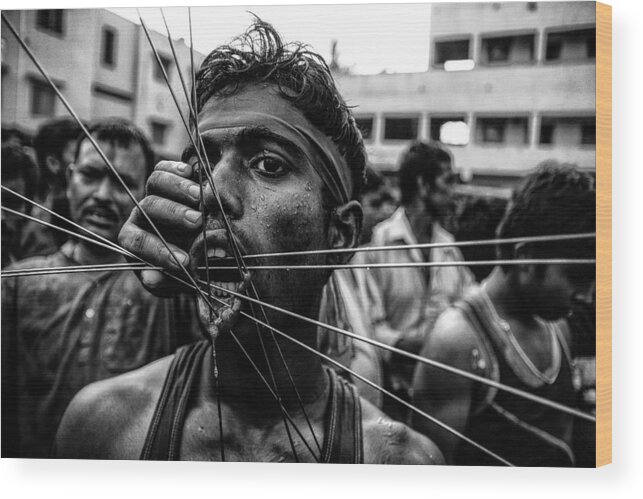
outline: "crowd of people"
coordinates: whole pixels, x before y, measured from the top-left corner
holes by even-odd
[[[70,118],[57,119],[42,125],[30,143],[18,134],[6,134],[2,147],[2,457],[365,463],[554,466],[593,466],[593,427],[571,413],[576,409],[590,415],[595,405],[594,265],[568,261],[595,259],[594,238],[532,241],[532,237],[595,233],[595,178],[572,165],[547,162],[531,171],[508,199],[456,194],[458,179],[450,150],[441,143],[412,141],[399,158],[395,178],[384,178],[369,166],[361,134],[323,59],[300,44],[285,44],[271,25],[257,20],[243,36],[210,52],[195,77],[195,127],[204,142],[191,141],[177,161],[157,161],[144,133],[126,119],[110,118],[86,125],[89,136]],[[566,412],[539,402],[539,397],[573,410]],[[512,243],[484,244],[499,237]]]

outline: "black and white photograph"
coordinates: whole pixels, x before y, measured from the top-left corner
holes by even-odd
[[[189,6],[2,10],[1,160],[2,262],[2,458],[591,468],[610,461],[597,456],[597,353],[597,194],[599,187],[597,116],[597,2],[514,2]]]

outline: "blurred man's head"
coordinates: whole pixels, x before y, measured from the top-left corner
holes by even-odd
[[[2,185],[32,200],[36,184],[36,165],[30,156],[19,146],[12,144],[2,145],[2,158],[1,179]],[[26,222],[26,218],[2,210],[2,266],[4,267],[12,258],[17,256],[23,226]],[[15,211],[27,214],[31,213],[31,205],[18,197],[3,190],[2,195],[2,205]]]
[[[561,164],[551,161],[541,165],[529,175],[514,193],[498,230],[498,238],[505,238],[586,233],[596,232],[596,216],[595,181],[593,177],[568,164]],[[595,266],[571,264],[559,265],[539,265],[504,266],[504,270],[510,277],[517,290],[524,295],[525,301],[535,314],[547,319],[556,319],[569,314],[574,299],[590,299],[595,280]],[[554,242],[508,244],[499,246],[499,256],[503,259],[523,258],[548,259],[594,259],[596,254],[594,238]]]
[[[57,118],[46,122],[37,131],[32,144],[36,154],[40,176],[38,196],[42,198],[49,190],[53,190],[57,193],[64,193],[66,182],[65,174],[68,166],[73,162],[76,142],[81,132],[81,128],[76,121],[71,118]]]
[[[68,182],[67,195],[69,199],[72,220],[89,230],[102,236],[111,241],[116,241],[120,229],[135,205],[122,185],[106,164],[88,139],[84,137],[79,139],[76,149],[74,162],[68,169]],[[88,128],[90,133],[137,200],[143,198],[146,179],[154,168],[154,155],[144,134],[130,122],[122,119],[108,119],[100,121]]]
[[[403,153],[399,162],[399,180],[402,205],[409,206],[419,203],[423,204],[427,213],[440,218],[445,215],[451,204],[451,189],[454,178],[452,159],[450,153],[439,145],[422,142],[413,142]]]
[[[361,232],[360,244],[367,244],[371,239],[374,226],[391,216],[396,208],[395,200],[391,194],[382,176],[370,167],[366,167],[365,180],[362,190],[361,201],[363,212],[362,234]]]

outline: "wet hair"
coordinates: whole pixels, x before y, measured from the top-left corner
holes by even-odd
[[[39,170],[40,178],[38,190],[39,195],[44,195],[47,191],[54,175],[47,166],[47,156],[53,156],[62,161],[62,156],[65,149],[69,142],[75,142],[81,133],[81,129],[78,123],[71,118],[56,118],[46,122],[39,127],[33,139],[32,144],[35,151]]]
[[[399,161],[399,184],[401,196],[401,204],[408,205],[413,202],[418,192],[417,179],[421,178],[432,187],[434,187],[436,179],[443,171],[442,165],[445,161],[452,165],[452,158],[449,152],[437,144],[417,141],[411,143],[403,153]]]
[[[560,164],[555,161],[548,161],[539,165],[534,172],[527,176],[522,183],[514,192],[497,232],[498,238],[506,238],[596,232],[596,213],[595,180],[590,174],[581,171],[573,164]],[[528,243],[527,247],[531,250],[533,258],[595,258],[595,239],[582,239],[557,242]],[[510,259],[515,257],[515,244],[499,245],[498,251],[500,258]]]
[[[196,108],[198,112],[211,97],[233,95],[250,83],[274,84],[279,90],[280,96],[300,110],[311,123],[333,141],[349,167],[353,182],[352,199],[359,199],[366,161],[366,154],[362,138],[351,111],[339,93],[329,68],[323,58],[303,44],[298,42],[285,44],[274,27],[256,17],[254,22],[245,33],[237,37],[229,44],[214,49],[204,60],[196,76]]]
[[[139,144],[144,154],[146,171],[145,176],[146,180],[154,170],[155,162],[155,155],[144,133],[130,121],[119,118],[110,118],[97,121],[91,124],[88,128],[89,133],[98,141],[108,142],[124,148],[128,148],[133,144]],[[83,142],[89,139],[83,134],[78,140],[76,145],[75,158],[77,161],[80,150],[80,147]]]
[[[3,184],[12,180],[23,178],[25,183],[25,196],[32,199],[36,189],[37,175],[37,168],[34,161],[30,155],[26,153],[22,147],[14,144],[6,144],[1,146],[1,161],[2,165],[1,172],[1,180]]]

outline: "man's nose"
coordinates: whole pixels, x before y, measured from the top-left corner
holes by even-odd
[[[203,195],[204,199],[204,203],[209,213],[214,214],[220,213],[222,209],[226,215],[238,217],[243,213],[242,197],[241,193],[242,189],[243,174],[236,163],[235,158],[231,155],[224,154],[215,165],[210,164],[209,177],[205,173],[203,177],[204,186]]]
[[[105,175],[101,180],[99,184],[93,194],[97,198],[107,200],[112,199],[115,187],[111,177]]]
[[[578,302],[585,304],[590,305],[594,302],[594,286],[590,286],[581,290],[577,290],[574,294],[574,299]]]

